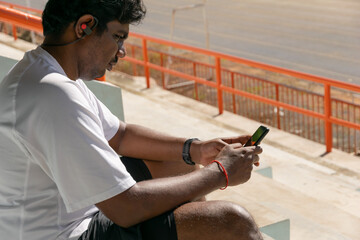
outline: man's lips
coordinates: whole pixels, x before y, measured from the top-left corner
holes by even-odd
[[[112,61],[108,64],[108,66],[107,70],[111,71],[113,67],[117,64],[117,59],[116,59]]]

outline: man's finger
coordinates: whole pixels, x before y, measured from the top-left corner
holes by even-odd
[[[232,148],[237,149],[241,148],[243,145],[240,143],[232,143],[234,144],[229,144]]]
[[[221,139],[217,139],[216,142],[216,146],[215,146],[218,151],[220,151],[227,145],[229,144],[227,143]]]
[[[261,154],[263,151],[261,147],[260,146],[256,146],[254,150],[254,153],[257,154]]]
[[[255,154],[253,157],[253,162],[256,166],[256,163],[259,163],[259,159],[260,159],[258,155]]]
[[[238,143],[240,143],[245,144],[247,140],[252,136],[249,135],[244,135],[240,136],[230,137],[223,138],[221,139],[225,142],[229,144]]]

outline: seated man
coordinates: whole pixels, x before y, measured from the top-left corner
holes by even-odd
[[[7,75],[0,86],[0,235],[12,240],[67,239],[110,239],[129,240],[152,239],[161,240],[262,239],[261,234],[249,213],[241,207],[232,203],[220,201],[202,201],[205,195],[217,189],[244,183],[250,178],[253,164],[259,162],[260,147],[241,147],[250,136],[244,136],[206,141],[173,137],[140,126],[119,121],[94,95],[82,82],[102,76],[115,65],[118,60],[126,55],[123,44],[129,33],[129,24],[141,22],[145,14],[145,9],[141,0],[50,0],[43,11],[44,43],[36,49],[26,53],[24,57]],[[126,157],[119,160],[118,154]]]

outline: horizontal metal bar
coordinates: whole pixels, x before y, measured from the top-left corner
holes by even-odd
[[[329,121],[334,124],[342,125],[342,126],[355,129],[360,130],[360,125],[355,123],[354,123],[344,120],[333,117],[330,117]]]
[[[194,82],[186,81],[188,82],[182,82],[169,85],[166,86],[166,89],[169,90],[183,87],[190,86],[194,85]]]
[[[242,96],[259,101],[268,104],[275,106],[284,108],[285,109],[300,113],[313,117],[323,120],[325,120],[325,115],[309,110],[298,107],[288,104],[278,101],[260,96],[236,89],[234,89],[230,87],[225,86],[221,86],[221,89],[229,93],[232,93],[237,95]]]
[[[146,63],[146,64],[142,61],[128,56],[123,59],[143,66],[147,66],[150,68],[161,71],[161,72],[168,73],[172,75],[176,76],[203,84],[211,87],[216,88],[216,83],[209,81],[196,77],[174,70],[169,69],[155,64],[150,63]]]

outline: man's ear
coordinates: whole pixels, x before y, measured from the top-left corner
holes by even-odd
[[[77,38],[82,38],[87,35],[90,35],[92,32],[92,28],[95,26],[96,22],[95,17],[89,14],[87,14],[80,17],[75,24],[75,28],[74,28]]]

